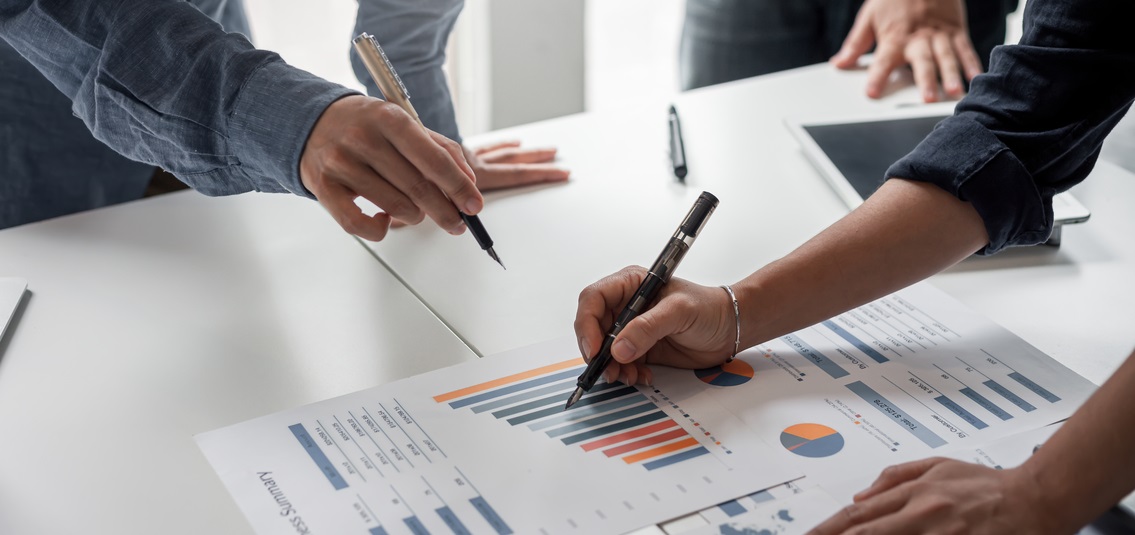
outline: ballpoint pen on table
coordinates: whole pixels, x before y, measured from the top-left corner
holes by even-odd
[[[356,50],[370,74],[387,100],[403,109],[421,125],[421,120],[410,102],[408,91],[375,38],[371,35],[364,32],[352,40]],[[483,250],[503,268],[503,264],[493,247],[493,241],[476,215],[469,215],[459,210],[462,219]]]
[[[674,174],[680,182],[684,182],[688,172],[684,148],[684,143],[679,119],[675,108],[672,104],[669,109],[668,119],[670,146],[670,156]]]
[[[654,301],[662,287],[667,283],[719,203],[718,199],[708,192],[702,192],[686,216],[651,267],[635,293],[615,320],[608,332],[598,353],[589,363],[577,381],[577,387],[566,403],[565,410],[575,404],[585,392],[591,389],[600,377],[611,360],[611,345],[624,327]]]

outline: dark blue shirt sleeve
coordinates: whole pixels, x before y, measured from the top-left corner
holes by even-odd
[[[0,0],[0,35],[73,101],[73,111],[98,139],[129,158],[165,168],[196,189],[211,196],[252,191],[289,192],[311,197],[299,179],[299,160],[314,123],[330,103],[353,92],[286,64],[277,54],[255,49],[242,35],[225,33],[221,27],[188,3],[175,0]]]
[[[1135,19],[1135,2],[1107,0],[1030,0],[1026,6],[1024,33],[1019,45],[997,47],[994,51],[989,72],[974,79],[970,94],[959,103],[953,116],[941,122],[917,148],[886,171],[888,176],[932,183],[973,205],[984,221],[991,242],[979,253],[992,254],[1006,247],[1042,243],[1053,229],[1052,197],[1082,181],[1094,166],[1104,138],[1127,111],[1135,94],[1135,39],[1130,38],[1131,21]]]
[[[375,36],[403,81],[416,111],[426,127],[456,141],[461,142],[452,101],[443,67],[446,58],[445,51],[450,33],[463,7],[463,0],[360,0],[354,35],[365,32]],[[352,67],[359,81],[364,85],[371,96],[382,97],[381,92],[352,47],[351,52]]]

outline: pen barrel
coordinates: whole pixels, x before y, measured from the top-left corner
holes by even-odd
[[[475,238],[482,250],[486,250],[492,247],[494,243],[481,222],[478,216],[474,215],[467,215],[461,211],[460,216]]]
[[[400,107],[409,113],[417,122],[421,123],[420,118],[409,101],[409,95],[407,90],[375,38],[367,33],[362,33],[353,40],[355,49],[371,76],[375,81],[386,100]]]

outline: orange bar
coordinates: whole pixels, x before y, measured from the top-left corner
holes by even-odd
[[[691,437],[688,439],[655,448],[622,458],[628,464],[648,459],[696,445],[699,443],[695,438]]]
[[[679,428],[663,434],[646,438],[604,450],[606,456],[610,457],[637,450],[645,447],[654,445],[678,438],[687,434],[684,429]]]
[[[589,451],[635,438],[651,434],[678,425],[676,421],[672,420],[666,420],[642,428],[636,429],[601,439],[581,445],[584,451]]]
[[[440,403],[471,394],[480,392],[495,387],[511,383],[579,365],[584,364],[582,358],[575,358],[573,359],[531,370],[496,379],[433,397],[436,402]]]

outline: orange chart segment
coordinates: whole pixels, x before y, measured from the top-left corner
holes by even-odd
[[[545,374],[584,364],[581,358],[576,358],[535,369],[488,381],[475,385],[435,396],[433,398],[436,402],[441,403],[469,395],[485,391],[492,388],[539,376]]]
[[[834,429],[820,424],[808,423],[803,423],[791,426],[783,430],[780,437],[782,446],[789,451],[800,456],[814,458],[828,457],[834,455],[843,449],[845,442],[843,436]]]

